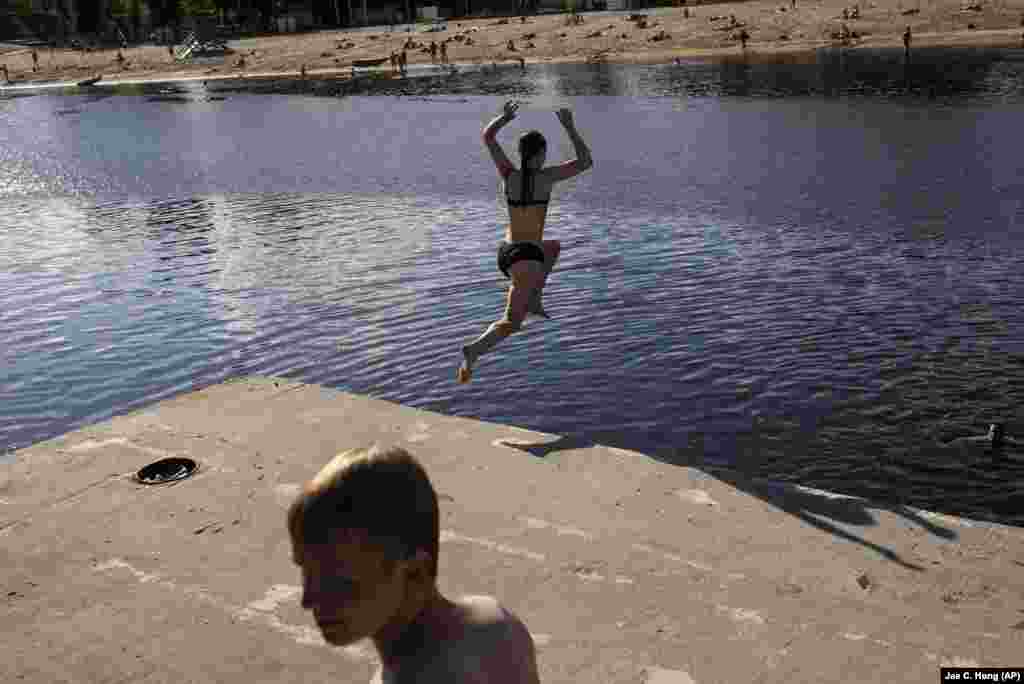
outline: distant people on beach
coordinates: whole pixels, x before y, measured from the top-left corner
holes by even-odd
[[[33,72],[38,72],[38,62],[39,60],[38,53],[34,48],[31,53],[32,58],[33,62]]]
[[[912,38],[911,27],[908,25],[903,35],[903,41],[905,48],[905,52],[909,53],[910,46]]]
[[[446,49],[447,41],[441,43],[440,47],[441,63],[447,63],[447,47]]]
[[[431,41],[429,52],[430,52],[432,62],[436,63],[437,59],[437,45],[435,41]]]
[[[331,646],[346,647],[366,638],[371,639],[381,664],[372,682],[415,681],[466,684],[483,681],[516,684],[539,684],[534,641],[524,623],[492,596],[466,596],[452,601],[439,591],[440,514],[438,496],[422,464],[404,448],[374,446],[339,453],[308,482],[287,509],[286,521],[294,563],[299,567],[302,583],[301,608],[311,612],[324,640]]]
[[[8,69],[8,68],[5,63],[2,67],[3,77],[5,82],[9,82],[10,80]]]

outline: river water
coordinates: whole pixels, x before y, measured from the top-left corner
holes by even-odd
[[[1024,368],[1024,188],[1019,140],[1024,107],[1024,65],[1020,52],[921,53],[906,66],[900,53],[823,53],[802,62],[638,66],[572,65],[477,70],[384,82],[167,84],[85,94],[61,91],[0,100],[0,452],[18,448],[177,394],[249,374],[274,374],[426,409],[563,435],[567,446],[599,442],[671,462],[716,467],[950,513],[1017,524],[1024,522],[1023,461],[998,460],[952,439],[984,433],[990,421],[1023,430]],[[549,163],[574,155],[553,111],[569,105],[596,158],[593,169],[556,189],[545,235],[563,242],[563,255],[544,296],[553,321],[535,321],[482,360],[470,385],[455,384],[460,348],[501,314],[505,283],[493,260],[507,218],[494,166],[479,140],[481,128],[509,97],[523,102],[519,116],[499,137],[513,159],[517,134],[537,128],[549,139]]]

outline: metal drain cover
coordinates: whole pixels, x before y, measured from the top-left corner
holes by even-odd
[[[142,484],[162,484],[187,478],[191,476],[198,469],[198,465],[193,459],[173,457],[159,460],[144,467],[136,473],[136,479]]]

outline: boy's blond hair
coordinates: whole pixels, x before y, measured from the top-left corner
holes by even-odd
[[[306,544],[329,544],[337,533],[364,533],[369,541],[380,548],[391,562],[412,557],[421,548],[430,555],[432,577],[437,578],[439,539],[439,512],[436,493],[422,465],[406,450],[398,447],[382,448],[375,445],[369,448],[357,448],[338,454],[310,481],[289,508],[287,516],[288,529],[294,539]]]

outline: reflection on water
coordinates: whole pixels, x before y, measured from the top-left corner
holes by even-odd
[[[597,95],[667,97],[744,97],[845,96],[955,98],[1019,98],[1024,92],[1024,50],[968,49],[957,50],[915,49],[908,61],[901,50],[828,48],[809,53],[761,59],[755,51],[717,63],[695,61],[676,64],[623,66],[612,64],[531,64],[524,70],[510,63],[460,66],[459,71],[401,79],[362,79],[339,90],[346,94],[380,94],[409,95],[427,92],[486,95],[537,95],[545,93],[568,97]],[[225,84],[225,88],[245,88],[239,84]]]
[[[376,97],[310,98],[228,93],[223,101],[149,102],[165,86],[140,88],[123,97],[44,96],[0,102],[0,364],[0,449],[12,449],[204,385],[250,374],[277,374],[411,405],[634,449],[677,463],[726,464],[751,473],[940,510],[1021,523],[1020,462],[999,461],[951,439],[984,432],[988,422],[1006,421],[1011,435],[1024,429],[1022,375],[1024,182],[1014,141],[1023,109],[1019,62],[960,62],[944,86],[889,97],[900,75],[866,61],[836,65],[824,54],[812,62],[773,68],[758,63],[617,68],[594,64],[477,75],[497,96],[480,96],[468,74],[374,83]],[[545,297],[554,321],[533,323],[485,359],[469,387],[454,384],[460,346],[500,315],[505,286],[492,261],[506,219],[493,166],[479,142],[480,129],[512,92],[527,103],[502,138],[511,154],[517,134],[535,127],[548,137],[551,161],[573,155],[552,109],[568,103],[594,149],[595,169],[557,189],[549,214],[549,235],[563,241],[564,252]],[[923,51],[905,71],[913,80],[930,69]],[[180,88],[188,96],[207,93],[200,84]]]

